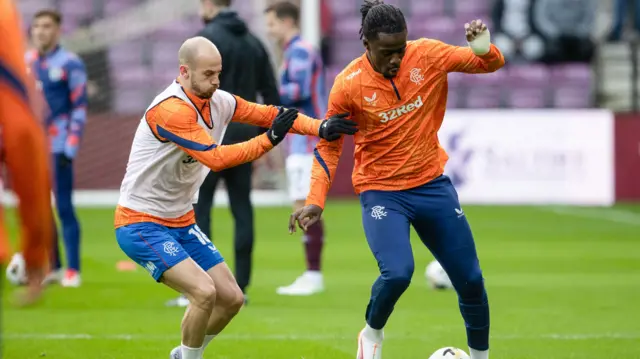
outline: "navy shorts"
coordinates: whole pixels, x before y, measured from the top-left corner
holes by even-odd
[[[192,258],[205,272],[225,260],[218,250],[196,224],[185,227],[177,228],[168,227],[155,223],[143,222],[116,228],[116,236],[119,246],[124,252],[130,258],[148,271],[157,282],[165,271],[188,258]]]

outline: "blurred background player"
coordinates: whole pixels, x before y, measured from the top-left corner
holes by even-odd
[[[72,200],[74,179],[73,172],[73,162],[77,155],[81,137],[86,121],[87,100],[86,87],[87,77],[84,64],[79,57],[61,47],[59,43],[61,32],[62,16],[58,11],[45,9],[38,12],[34,15],[31,25],[31,39],[35,48],[26,53],[26,61],[35,77],[41,85],[49,110],[49,115],[45,122],[50,137],[51,151],[54,157],[54,191],[57,210],[61,224],[68,269],[63,273],[58,249],[58,243],[54,243],[53,270],[47,278],[47,282],[60,281],[61,285],[67,287],[77,287],[81,285],[80,268],[80,228]]]
[[[298,6],[290,2],[278,2],[265,9],[267,32],[283,50],[283,62],[280,75],[280,98],[283,106],[297,108],[300,112],[316,118],[321,118],[326,113],[326,92],[323,63],[320,53],[310,44],[302,39],[299,24],[300,12]],[[286,171],[287,175],[289,196],[293,203],[294,211],[304,206],[311,179],[311,171],[314,157],[313,152],[318,141],[317,137],[297,135],[290,135],[286,141],[287,147]],[[303,237],[306,258],[307,270],[290,285],[278,288],[277,293],[283,295],[309,295],[323,291],[324,285],[321,270],[321,256],[324,239],[323,221],[321,219],[307,230]]]
[[[489,305],[472,233],[452,182],[443,172],[448,158],[436,135],[442,124],[446,107],[448,72],[489,73],[500,69],[505,62],[501,52],[491,43],[488,29],[479,19],[464,25],[468,47],[452,46],[437,40],[423,38],[415,41],[407,41],[407,26],[402,10],[379,0],[369,0],[361,7],[362,25],[360,32],[366,52],[360,58],[353,61],[337,77],[329,98],[329,109],[327,114],[349,112],[362,129],[356,137],[355,162],[353,185],[360,197],[363,225],[368,244],[378,263],[380,275],[373,285],[366,313],[366,325],[358,337],[357,359],[378,359],[382,357],[383,330],[397,302],[411,282],[415,265],[410,240],[410,225],[414,228],[421,240],[447,272],[458,295],[460,311],[465,323],[471,359],[489,359]],[[330,185],[334,181],[343,141],[329,143],[320,141],[313,171],[311,188],[305,207],[291,215],[290,229],[295,231],[295,220],[305,231],[320,219]]]
[[[35,84],[32,78],[28,77],[24,60],[25,43],[20,18],[13,2],[9,0],[0,0],[0,31],[3,35],[3,44],[0,48],[0,142],[3,163],[7,168],[12,189],[18,197],[18,209],[21,225],[21,250],[26,262],[28,281],[26,296],[22,298],[24,304],[30,303],[40,297],[47,260],[47,254],[51,245],[50,241],[52,228],[51,216],[50,185],[48,166],[48,154],[44,132],[36,116],[42,109],[38,108],[35,96]],[[0,216],[0,262],[5,264],[10,251],[3,216]]]
[[[234,10],[230,9],[231,0],[201,0],[200,14],[205,24],[205,28],[197,34],[208,39],[215,44],[224,60],[224,69],[220,76],[220,89],[230,92],[255,103],[260,95],[263,103],[276,106],[280,103],[271,61],[267,52],[259,39],[251,33],[245,23]],[[211,212],[214,201],[214,196],[219,180],[223,178],[228,193],[229,203],[234,220],[235,277],[246,298],[246,290],[250,282],[252,267],[252,257],[254,242],[254,211],[250,196],[252,183],[253,163],[249,162],[235,167],[216,172],[211,171],[200,188],[198,201],[195,205],[196,221],[206,235],[211,239]],[[225,134],[223,145],[238,143],[248,140],[265,131],[255,126],[241,123],[230,123]],[[168,306],[186,306],[189,302],[182,296],[167,302]]]

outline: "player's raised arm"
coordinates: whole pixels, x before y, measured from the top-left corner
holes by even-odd
[[[498,48],[491,43],[490,33],[485,24],[480,20],[475,20],[465,25],[465,30],[467,41],[470,47],[462,47],[450,45],[436,40],[427,40],[428,61],[444,71],[449,72],[480,73],[488,73],[493,72],[501,68],[505,63],[504,57]]]
[[[290,233],[295,232],[296,221],[301,229],[305,230],[319,220],[324,208],[327,195],[335,176],[338,164],[342,151],[344,138],[342,137],[335,141],[330,142],[325,140],[321,140],[314,151],[314,161],[312,169],[311,181],[309,193],[304,207],[296,211],[290,216],[289,227]],[[343,89],[342,79],[338,78],[332,89],[329,97],[328,116],[340,113],[346,113],[350,112],[348,102],[345,97]]]
[[[65,142],[64,154],[67,158],[71,159],[75,158],[78,151],[80,140],[86,123],[87,109],[87,75],[85,67],[81,59],[77,58],[73,58],[66,64],[66,70],[68,74],[69,100],[72,105],[69,133]]]
[[[296,134],[316,136],[329,141],[333,141],[339,138],[342,134],[351,135],[357,132],[356,123],[346,119],[349,113],[337,113],[330,116],[325,120],[318,120],[299,113],[298,117],[295,121],[291,132]],[[283,110],[277,107],[258,104],[247,101],[237,96],[234,96],[236,100],[236,109],[232,121],[240,122],[254,125],[265,128],[270,127],[272,123]]]
[[[297,114],[296,110],[287,112],[274,121],[267,132],[248,141],[230,145],[217,145],[211,137],[197,122],[197,115],[194,109],[183,101],[176,98],[170,98],[147,112],[146,119],[151,129],[160,140],[173,142],[193,158],[214,171],[218,171],[256,160],[282,141],[293,124]]]

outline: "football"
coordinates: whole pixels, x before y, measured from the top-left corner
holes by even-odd
[[[431,288],[436,289],[449,289],[454,288],[447,274],[440,264],[440,263],[435,260],[427,265],[425,273],[426,278],[428,283]]]
[[[16,285],[25,285],[27,281],[26,268],[26,264],[24,258],[21,253],[17,253],[12,256],[10,263],[7,265],[6,274],[7,279],[11,284]]]
[[[430,356],[429,359],[469,359],[470,357],[462,350],[457,348],[451,347],[447,347],[439,349]]]

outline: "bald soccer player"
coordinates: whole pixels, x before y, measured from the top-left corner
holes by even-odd
[[[190,302],[182,322],[182,345],[171,351],[171,358],[200,359],[207,345],[231,320],[243,306],[244,297],[221,254],[196,224],[192,203],[195,195],[209,170],[218,171],[256,160],[282,141],[290,130],[296,134],[313,135],[331,141],[356,132],[355,124],[345,119],[345,113],[321,121],[301,115],[295,110],[255,104],[218,89],[222,63],[218,50],[208,39],[196,37],[186,41],[179,50],[179,77],[154,99],[142,118],[135,135],[115,215],[116,238],[121,249],[133,260],[147,270],[155,280],[185,295]],[[248,141],[230,145],[219,145],[231,120],[269,128],[267,132]]]
[[[414,260],[410,240],[410,226],[414,227],[421,240],[447,272],[458,294],[459,306],[465,324],[471,359],[488,359],[489,339],[489,305],[472,233],[452,182],[443,172],[448,156],[438,142],[438,131],[443,121],[447,98],[447,74],[451,72],[488,73],[500,69],[505,63],[502,54],[491,42],[488,29],[479,19],[464,25],[469,47],[452,46],[433,39],[407,40],[407,27],[403,13],[396,7],[378,0],[369,0],[361,7],[362,21],[361,35],[366,52],[347,66],[337,77],[329,97],[328,114],[350,112],[361,129],[355,137],[355,166],[352,179],[362,207],[362,222],[368,244],[378,263],[380,275],[373,285],[365,315],[366,323],[358,338],[357,359],[380,359],[382,355],[383,330],[399,298],[409,286],[414,270]],[[295,221],[305,230],[318,221],[323,211],[328,190],[335,176],[343,141],[332,142],[319,141],[313,167],[311,188],[304,207],[290,217],[290,230],[295,231]]]

